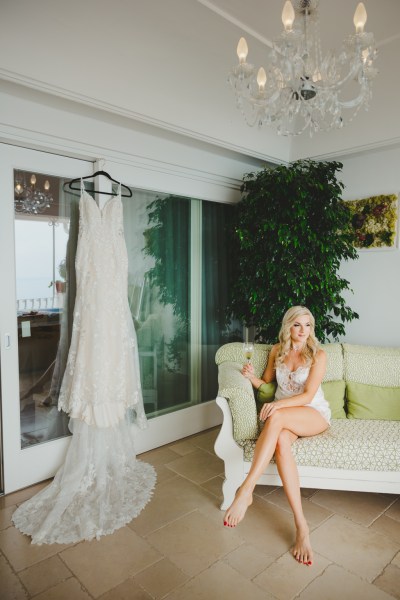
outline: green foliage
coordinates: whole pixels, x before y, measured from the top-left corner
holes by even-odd
[[[269,343],[276,342],[283,314],[292,305],[304,305],[310,309],[316,319],[316,334],[319,340],[336,339],[345,333],[344,322],[358,318],[357,313],[347,306],[342,296],[343,291],[349,289],[349,282],[338,275],[341,260],[357,259],[357,252],[351,243],[349,210],[340,199],[343,185],[336,177],[336,172],[341,170],[342,164],[338,162],[318,162],[310,160],[300,160],[285,166],[265,169],[245,176],[242,188],[245,197],[237,206],[233,241],[236,270],[229,309],[232,314],[248,326],[255,326],[257,330],[257,340]]]

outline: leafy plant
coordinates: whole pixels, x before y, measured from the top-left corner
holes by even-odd
[[[259,172],[245,175],[242,190],[244,198],[237,206],[233,240],[236,272],[231,293],[230,312],[248,326],[256,326],[256,340],[271,343],[276,341],[283,315],[288,308],[294,305],[304,305],[310,309],[316,319],[316,335],[320,341],[326,341],[329,337],[336,339],[345,333],[344,322],[358,318],[357,313],[347,306],[342,296],[343,291],[349,289],[349,282],[338,275],[341,260],[356,259],[358,254],[351,242],[349,210],[340,198],[343,184],[337,180],[336,173],[344,166],[338,162],[318,162],[310,160],[300,160],[285,166],[266,168]]]

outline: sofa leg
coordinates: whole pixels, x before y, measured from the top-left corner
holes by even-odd
[[[234,499],[236,491],[245,478],[244,471],[243,449],[236,443],[233,437],[233,425],[232,418],[228,403],[226,399],[222,397],[217,397],[216,401],[223,413],[223,422],[214,447],[216,454],[224,461],[225,469],[225,479],[222,486],[223,496],[223,501],[221,505],[221,510],[225,510],[230,506]]]

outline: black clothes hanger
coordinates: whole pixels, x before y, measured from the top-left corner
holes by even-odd
[[[113,179],[107,172],[102,170],[94,172],[94,174],[83,177],[73,179],[64,183],[63,188],[66,189],[66,185],[70,190],[80,190],[80,186],[78,187],[73,186],[74,183],[79,183],[83,180],[90,179],[102,175],[110,180],[115,183],[120,184],[117,180]],[[125,189],[128,193],[121,194],[122,197],[132,197],[133,195],[131,189],[127,186],[121,183],[121,187]],[[114,195],[114,192],[96,191],[92,191],[97,194]]]

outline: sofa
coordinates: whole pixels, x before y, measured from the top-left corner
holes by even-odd
[[[394,493],[400,493],[400,349],[335,343],[322,345],[327,355],[327,369],[322,385],[332,411],[331,426],[324,432],[316,436],[300,438],[294,442],[292,449],[298,468],[301,487],[309,488]],[[226,509],[232,502],[236,491],[245,478],[250,468],[255,446],[262,424],[258,418],[257,395],[248,379],[244,378],[241,373],[244,361],[243,347],[242,343],[229,343],[219,348],[216,354],[219,389],[216,401],[223,414],[223,422],[215,444],[215,453],[224,461],[225,469],[222,509]],[[256,343],[252,360],[256,376],[261,377],[266,365],[271,346]],[[276,466],[272,461],[259,481],[261,485],[282,485]]]

